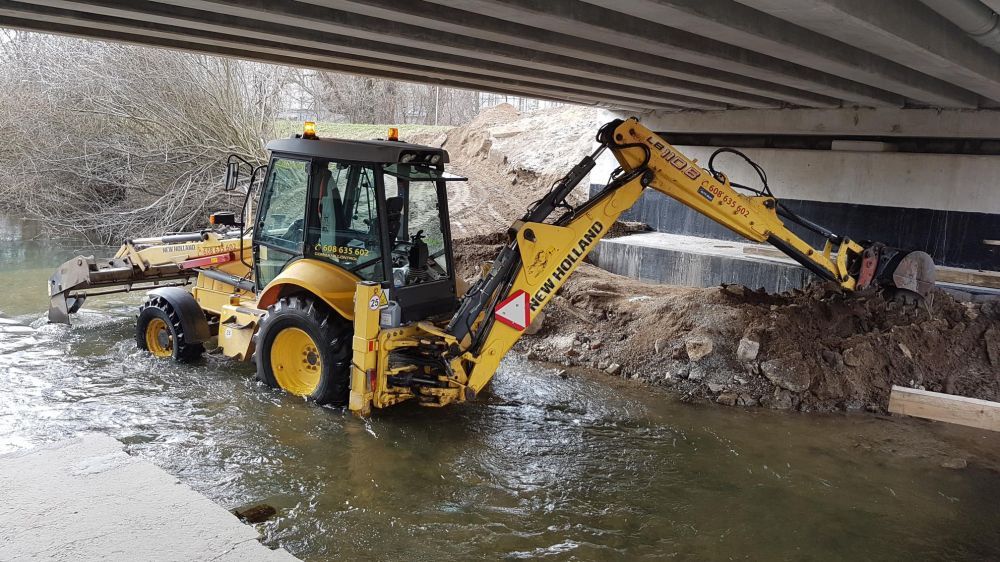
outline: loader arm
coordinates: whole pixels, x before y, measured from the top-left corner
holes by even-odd
[[[924,252],[904,252],[876,243],[863,245],[829,231],[795,215],[770,194],[745,195],[736,191],[725,175],[710,173],[672,147],[669,143],[633,119],[614,121],[604,126],[598,135],[599,148],[571,171],[509,228],[510,239],[485,275],[469,289],[443,333],[452,344],[444,359],[450,361],[451,380],[464,386],[464,399],[470,399],[489,382],[504,356],[623,212],[634,206],[647,186],[667,195],[750,240],[773,244],[819,277],[834,282],[849,291],[878,285],[904,289],[924,296],[933,286],[933,263]],[[565,203],[570,192],[594,167],[597,156],[609,148],[620,164],[608,186],[575,209]],[[821,235],[826,240],[823,248],[815,248],[787,228],[782,218]]]

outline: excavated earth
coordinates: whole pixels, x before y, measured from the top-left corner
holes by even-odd
[[[966,305],[939,291],[919,306],[887,300],[881,293],[847,294],[834,285],[818,284],[799,291],[773,295],[739,286],[692,288],[643,283],[584,264],[553,300],[537,333],[523,338],[514,349],[532,359],[564,365],[563,376],[571,376],[576,369],[600,369],[606,373],[672,389],[685,398],[734,406],[758,406],[805,411],[865,410],[884,413],[892,384],[991,400],[1000,400],[1000,301]],[[434,139],[418,139],[448,148],[453,168],[471,179],[467,184],[450,184],[459,275],[473,281],[481,263],[494,258],[504,240],[506,227],[592,148],[593,133],[611,116],[602,110],[573,107],[521,114],[507,104],[485,111],[471,123]],[[618,224],[614,230],[624,234],[642,226]]]

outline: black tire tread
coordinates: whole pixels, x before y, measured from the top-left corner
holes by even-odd
[[[318,403],[339,406],[346,405],[348,398],[350,377],[348,368],[351,352],[351,325],[336,313],[310,295],[299,295],[282,296],[270,306],[262,318],[254,338],[255,346],[255,358],[257,378],[269,387],[279,388],[273,376],[269,374],[269,367],[261,346],[265,341],[274,322],[284,318],[294,317],[293,322],[302,322],[310,324],[316,329],[325,345],[323,361],[324,365],[324,377],[334,377],[324,381],[310,399]]]
[[[179,316],[167,300],[159,296],[153,296],[140,306],[136,327],[136,342],[139,349],[147,350],[145,339],[146,322],[143,322],[143,314],[148,308],[161,312],[171,328],[173,337],[173,360],[180,362],[191,362],[201,356],[204,351],[204,346],[200,343],[192,344],[185,341],[183,328]]]

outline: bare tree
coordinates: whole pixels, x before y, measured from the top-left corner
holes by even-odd
[[[312,97],[317,119],[357,123],[407,123],[433,125],[459,125],[473,118],[481,108],[479,101],[479,93],[475,91],[328,72],[301,70],[295,74],[294,79],[297,85]]]
[[[0,99],[0,131],[9,141],[0,154],[0,205],[18,208],[53,228],[80,232],[96,242],[107,243],[141,233],[176,231],[203,225],[207,211],[234,206],[237,198],[219,189],[226,156],[231,152],[258,163],[264,156],[263,143],[272,136],[273,121],[289,70],[279,67],[169,51],[43,35],[15,33],[0,44],[5,63],[0,70],[0,83],[6,95]]]

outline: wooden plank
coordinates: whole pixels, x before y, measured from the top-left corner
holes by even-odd
[[[965,269],[943,266],[936,266],[936,272],[937,280],[943,282],[968,285],[991,288],[1000,288],[1000,272]]]
[[[1000,289],[1000,272],[994,271],[965,269],[938,265],[936,269],[936,275],[937,281],[941,282]],[[743,254],[756,255],[775,258],[790,258],[778,249],[767,246],[748,246],[743,247]]]
[[[1000,402],[994,402],[972,398],[945,394],[897,386],[893,386],[890,396],[888,412],[996,431],[1000,431]]]

